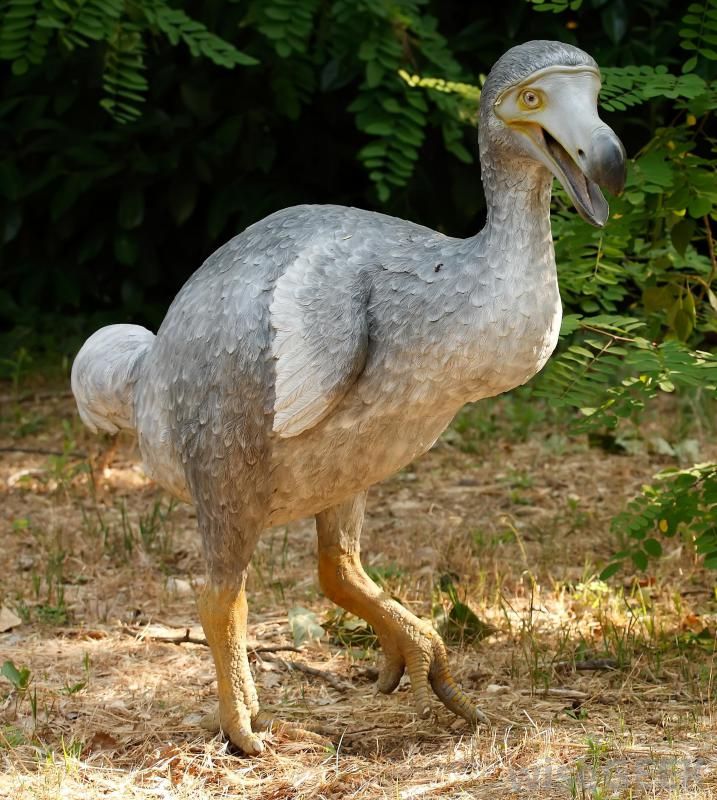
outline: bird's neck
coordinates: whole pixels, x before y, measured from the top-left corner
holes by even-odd
[[[555,276],[555,264],[550,221],[550,207],[552,176],[544,167],[533,162],[512,162],[484,159],[482,165],[482,176],[487,206],[487,216],[486,225],[479,235],[482,240],[482,249],[497,256],[492,259],[495,268],[509,271],[529,269],[532,274],[523,274],[524,279],[531,280],[547,274]]]
[[[482,169],[488,207],[487,223],[481,232],[471,240],[464,240],[471,253],[464,253],[464,272],[471,275],[473,291],[465,295],[464,326],[457,326],[451,321],[443,340],[457,366],[453,373],[460,377],[455,383],[453,396],[460,404],[504,392],[525,382],[543,367],[557,342],[560,327],[561,307],[550,223],[551,178],[547,170],[532,164],[503,164],[492,159]]]

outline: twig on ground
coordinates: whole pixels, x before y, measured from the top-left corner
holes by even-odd
[[[325,671],[297,661],[289,661],[279,656],[270,654],[255,650],[254,653],[260,653],[259,658],[263,660],[279,664],[289,670],[297,670],[309,675],[321,678],[333,688],[341,692],[353,690],[352,684],[341,680],[332,674]]]
[[[204,634],[199,626],[179,628],[175,629],[161,624],[150,624],[139,627],[135,626],[124,626],[124,632],[144,640],[149,640],[177,644],[189,643],[209,646]],[[249,653],[302,652],[301,648],[291,645],[248,645]]]
[[[605,670],[615,670],[619,669],[619,664],[616,659],[606,658],[598,658],[594,659],[588,659],[580,661],[561,661],[554,664],[555,669],[570,669],[587,671],[596,670],[594,671]]]
[[[524,695],[528,695],[545,696],[576,700],[586,700],[590,698],[590,695],[582,691],[566,688],[547,688],[549,689],[535,691],[528,689],[523,689],[519,692]]]
[[[259,659],[276,663],[288,670],[296,670],[312,676],[319,677],[338,691],[346,691],[354,689],[352,684],[341,680],[330,673],[297,661],[290,661],[274,654],[278,652],[302,652],[300,648],[290,645],[270,645],[249,648],[249,654],[254,655]],[[192,628],[185,628],[174,631],[164,626],[153,626],[149,625],[138,629],[127,626],[123,629],[131,635],[144,641],[148,640],[175,644],[179,645],[187,643],[209,646],[204,634],[194,634]]]
[[[248,647],[249,653],[261,653],[288,652],[302,652],[302,648],[291,645],[270,645],[268,646],[262,646]]]
[[[188,643],[208,646],[206,638],[203,634],[194,635],[189,627],[175,630],[161,626],[148,625],[141,628],[125,627],[124,631],[144,642],[148,640],[176,644],[181,644]]]

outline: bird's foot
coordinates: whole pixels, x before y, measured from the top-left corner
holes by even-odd
[[[200,722],[201,726],[214,734],[221,730],[234,744],[250,755],[256,755],[262,752],[264,747],[262,739],[257,734],[267,732],[286,740],[306,742],[325,748],[329,748],[333,746],[331,741],[317,732],[304,728],[295,723],[281,721],[268,712],[264,711],[258,711],[251,717],[251,731],[237,730],[235,725],[229,729],[221,722],[219,708],[204,716]],[[246,745],[252,746],[254,750],[247,750]]]
[[[410,678],[416,710],[420,717],[424,718],[432,715],[431,693],[435,694],[448,709],[474,726],[478,724],[489,724],[488,718],[471,700],[460,687],[451,674],[445,646],[442,640],[430,624],[421,620],[402,609],[401,618],[393,621],[390,631],[380,637],[384,652],[384,657],[376,686],[382,693],[391,693],[398,685],[405,669]]]
[[[488,719],[472,702],[456,683],[450,671],[444,642],[430,624],[420,619],[378,587],[367,575],[361,565],[358,550],[346,547],[341,538],[346,530],[350,530],[355,509],[352,505],[348,510],[340,509],[332,515],[328,512],[317,517],[317,528],[319,532],[319,575],[322,587],[327,595],[339,605],[369,623],[377,633],[384,652],[384,661],[378,678],[378,690],[388,694],[397,687],[404,672],[408,671],[418,714],[422,717],[431,715],[431,693],[435,694],[447,708],[473,725],[480,723],[488,724]]]
[[[242,720],[239,715],[230,714],[225,716],[221,714],[218,706],[216,710],[204,716],[200,722],[201,727],[213,733],[222,732],[232,743],[246,754],[252,756],[261,754],[264,749],[264,744],[260,736],[254,731],[253,726],[249,721],[248,715]]]

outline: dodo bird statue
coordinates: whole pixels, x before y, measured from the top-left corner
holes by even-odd
[[[480,100],[479,145],[487,209],[487,223],[475,237],[460,240],[404,220],[369,211],[331,205],[303,205],[279,211],[254,224],[216,251],[189,279],[174,300],[156,336],[140,326],[121,324],[104,327],[86,340],[72,367],[72,386],[82,420],[92,429],[136,431],[146,474],[175,495],[195,505],[208,576],[197,606],[216,668],[219,704],[211,722],[246,754],[260,754],[266,728],[299,734],[299,729],[262,711],[247,660],[247,570],[258,538],[266,527],[313,515],[318,533],[318,571],[321,588],[331,600],[372,624],[384,652],[377,688],[391,693],[407,670],[419,716],[431,714],[431,690],[448,709],[474,724],[488,720],[453,680],[444,644],[433,628],[382,591],[362,570],[359,545],[368,488],[428,450],[463,405],[522,385],[543,367],[556,345],[562,315],[550,223],[551,178],[558,178],[581,216],[596,227],[605,225],[609,209],[599,187],[619,194],[625,181],[625,152],[620,140],[596,113],[601,76],[594,60],[579,48],[554,41],[531,41],[510,49],[493,65]]]

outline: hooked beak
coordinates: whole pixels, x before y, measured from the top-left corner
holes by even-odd
[[[539,128],[535,137],[542,136],[543,150],[549,161],[548,166],[564,187],[581,216],[588,222],[598,227],[605,226],[610,209],[600,189],[605,189],[615,196],[621,194],[624,188],[626,173],[626,161],[624,147],[613,131],[603,123],[589,134],[578,125],[573,126],[575,136],[566,137],[563,130],[564,141],[572,138],[583,146],[566,147],[547,129]]]
[[[599,74],[593,69],[554,68],[532,75],[528,83],[533,91],[541,98],[540,108],[529,110],[520,107],[519,96],[526,84],[513,90],[496,104],[496,114],[513,128],[527,137],[530,150],[536,159],[549,169],[564,187],[580,215],[593,226],[602,227],[607,221],[609,208],[600,188],[604,188],[612,194],[620,195],[624,188],[626,173],[626,155],[623,145],[610,127],[600,120],[597,111],[597,98],[600,86]]]

